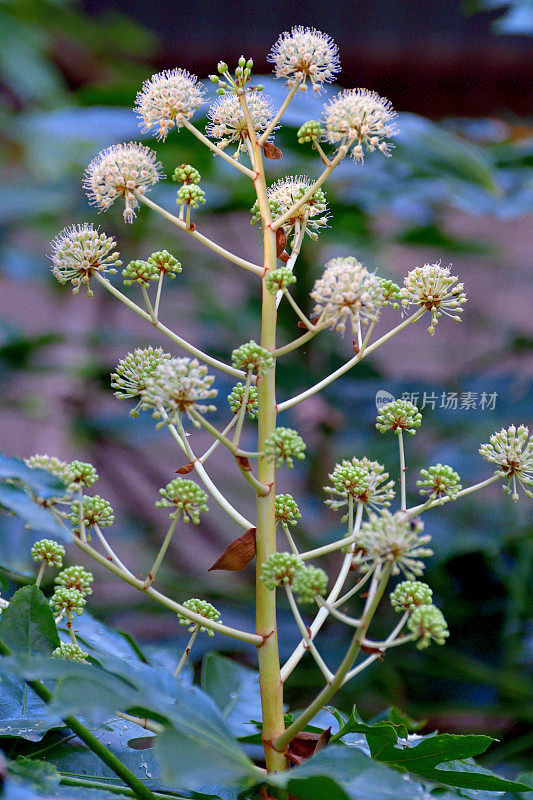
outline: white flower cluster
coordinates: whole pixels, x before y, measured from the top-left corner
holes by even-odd
[[[315,281],[311,296],[315,303],[313,314],[328,326],[344,333],[347,320],[351,322],[352,331],[356,334],[360,323],[367,325],[371,321],[377,320],[383,303],[383,293],[381,283],[378,277],[369,271],[354,257],[342,257],[333,259],[326,263],[322,277]]]
[[[52,242],[52,251],[50,256],[52,263],[52,273],[59,283],[63,284],[70,281],[74,287],[73,293],[77,294],[82,284],[86,285],[88,297],[92,297],[92,291],[90,287],[90,278],[97,272],[115,274],[116,268],[122,264],[119,258],[119,253],[115,251],[116,242],[113,238],[101,233],[91,224],[85,224],[68,226],[60,232]]]
[[[323,119],[326,130],[324,137],[327,142],[351,149],[353,159],[362,163],[364,159],[364,147],[369,153],[377,149],[387,156],[391,155],[392,144],[387,140],[399,133],[394,121],[397,115],[389,101],[376,93],[362,88],[343,90],[324,106]]]
[[[282,33],[272,48],[267,60],[274,64],[275,77],[284,78],[289,86],[300,85],[301,90],[306,90],[306,80],[310,82],[315,91],[320,90],[324,83],[331,82],[340,70],[340,65],[338,57],[338,49],[331,37],[313,28],[299,26],[295,26],[288,32]]]
[[[211,388],[215,378],[208,374],[206,366],[200,364],[197,360],[186,357],[178,357],[163,360],[157,366],[151,375],[147,375],[145,388],[142,392],[142,408],[153,410],[153,416],[157,418],[164,416],[163,410],[168,417],[168,421],[172,423],[181,418],[183,413],[187,414],[195,425],[199,424],[192,415],[192,411],[203,413],[216,410],[213,405],[203,402],[218,395],[217,390]]]
[[[417,267],[410,271],[404,280],[404,286],[400,291],[403,307],[413,304],[431,312],[431,321],[428,331],[432,336],[435,331],[435,327],[440,317],[444,314],[454,320],[461,321],[462,306],[466,303],[467,297],[463,291],[464,287],[463,283],[457,283],[457,276],[450,275],[450,269],[443,267],[438,263],[433,264],[426,264],[422,267]]]
[[[124,221],[129,222],[133,221],[138,203],[135,193],[143,195],[164,176],[161,163],[157,159],[157,155],[149,148],[139,143],[129,142],[111,146],[99,153],[89,164],[85,172],[83,185],[91,203],[103,211],[108,209],[118,198],[125,199]]]
[[[508,477],[507,485],[503,487],[506,493],[511,494],[511,482],[513,487],[512,492],[512,499],[518,501],[517,480],[527,497],[532,498],[533,476],[533,436],[529,436],[529,428],[523,424],[517,427],[512,425],[508,428],[501,430],[491,435],[488,443],[481,445],[479,452],[485,460],[498,466],[498,474]]]
[[[422,521],[411,520],[407,514],[400,512],[392,514],[386,509],[379,514],[371,514],[368,522],[363,523],[356,542],[356,548],[362,550],[364,555],[362,569],[367,571],[377,562],[392,563],[392,575],[397,575],[402,571],[410,581],[416,576],[420,576],[424,570],[424,564],[422,558],[433,555],[433,551],[425,546],[432,538],[428,535],[422,535],[423,525]]]
[[[241,149],[249,138],[249,133],[245,117],[238,96],[233,93],[222,96],[210,106],[208,113],[209,122],[206,128],[206,134],[219,141],[218,147],[223,148],[233,143],[237,144],[236,158],[240,155]],[[271,98],[263,94],[247,93],[246,98],[248,108],[254,131],[259,135],[267,128],[275,115],[275,111]]]
[[[284,215],[308,190],[313,182],[306,176],[299,176],[288,176],[277,181],[268,188],[267,193],[274,220]],[[297,221],[301,224],[306,222],[306,232],[312,239],[316,241],[319,229],[326,226],[329,217],[325,195],[320,187],[294,214],[284,225],[285,232],[289,233]]]
[[[197,77],[182,69],[178,68],[161,72],[154,75],[144,83],[136,98],[134,110],[140,120],[141,129],[146,133],[155,127],[157,140],[164,140],[174,125],[179,129],[183,124],[183,119],[190,119],[204,101],[205,90],[198,82]]]

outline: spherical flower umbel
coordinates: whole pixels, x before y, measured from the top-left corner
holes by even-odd
[[[172,176],[172,181],[181,182],[185,184],[199,184],[201,179],[201,175],[199,171],[190,164],[183,164],[176,167]]]
[[[71,484],[69,487],[71,490],[83,487],[87,488],[93,485],[99,478],[98,474],[94,466],[88,462],[84,462],[77,460],[73,460],[67,465],[71,480]]]
[[[327,574],[323,569],[312,566],[307,566],[297,572],[292,583],[292,589],[297,595],[297,601],[301,603],[312,603],[317,595],[322,596],[326,594],[328,583],[328,578]]]
[[[393,489],[394,481],[388,480],[389,476],[383,465],[364,457],[360,459],[354,457],[350,460],[345,460],[336,464],[332,473],[328,476],[333,485],[324,487],[324,491],[334,496],[330,499],[326,500],[326,504],[334,510],[338,510],[348,503],[350,497],[354,504],[360,502],[373,508],[388,507],[395,494]]]
[[[147,261],[157,272],[158,277],[165,276],[174,279],[176,275],[182,272],[182,265],[175,257],[166,250],[153,252],[148,258]]]
[[[411,612],[419,606],[431,604],[433,592],[429,586],[423,582],[406,580],[399,583],[390,595],[391,604],[396,612]]]
[[[377,149],[387,156],[391,155],[392,144],[388,140],[399,133],[395,123],[397,115],[390,102],[376,93],[362,88],[341,91],[324,106],[323,117],[325,128],[325,140],[332,144],[338,144],[342,148],[350,149],[353,159],[362,163],[364,159],[364,149],[371,152]]]
[[[211,388],[214,381],[214,376],[209,375],[206,366],[200,364],[197,360],[186,357],[178,357],[162,360],[154,371],[147,379],[146,386],[142,393],[142,408],[153,409],[153,415],[156,419],[166,414],[168,424],[181,418],[183,413],[187,414],[195,425],[199,425],[192,412],[204,413],[215,410],[215,406],[204,402],[216,396],[217,390]]]
[[[264,374],[274,367],[274,358],[269,351],[258,344],[253,340],[250,341],[233,350],[231,358],[233,366],[243,370],[247,373],[257,373]]]
[[[283,78],[289,86],[299,85],[302,90],[306,89],[308,79],[314,91],[320,90],[324,84],[333,81],[340,68],[337,46],[329,36],[311,27],[295,26],[289,32],[285,32],[280,35],[269,53],[268,60],[274,64],[275,78]]]
[[[61,571],[54,581],[57,587],[61,587],[69,589],[76,589],[84,596],[92,594],[91,584],[93,583],[94,577],[92,573],[85,570],[80,565],[73,565]]]
[[[273,295],[277,294],[277,292],[286,288],[291,284],[296,282],[296,277],[288,267],[281,267],[274,270],[269,270],[265,278],[265,284],[268,291]]]
[[[54,649],[51,655],[54,658],[59,658],[76,662],[85,663],[89,654],[78,645],[68,642],[70,643],[63,643],[58,647]]]
[[[328,213],[326,198],[323,190],[319,187],[308,200],[301,206],[294,213],[284,224],[284,229],[287,234],[297,226],[306,225],[305,232],[313,241],[317,239],[319,230],[327,225]],[[267,195],[272,216],[274,221],[283,215],[298,201],[305,195],[313,182],[306,176],[288,176],[277,181],[267,189]],[[256,201],[251,209],[252,216],[251,225],[255,224],[261,219],[258,201]]]
[[[456,284],[457,276],[450,275],[450,269],[443,267],[438,263],[433,264],[426,264],[422,267],[417,267],[410,271],[404,280],[404,286],[401,290],[402,304],[405,307],[412,304],[431,313],[431,321],[428,330],[432,336],[435,332],[435,327],[440,317],[444,314],[454,320],[461,321],[462,306],[466,303],[467,297],[463,290],[465,286],[461,283]]]
[[[281,494],[275,496],[275,515],[276,523],[280,522],[284,525],[296,525],[301,516],[298,506],[291,494]]]
[[[383,278],[379,278],[382,290],[383,302],[384,306],[390,305],[395,311],[400,307],[401,295],[401,289],[396,283],[391,280]]]
[[[178,206],[182,206],[186,205],[190,206],[194,209],[198,209],[200,205],[205,204],[205,192],[198,186],[193,184],[189,185],[185,183],[177,192],[176,202]]]
[[[135,283],[146,288],[149,284],[149,281],[156,281],[160,277],[154,265],[143,259],[136,259],[129,262],[122,271],[123,281],[125,286],[129,286]]]
[[[171,355],[163,352],[162,348],[154,348],[150,346],[143,349],[139,347],[120,360],[115,368],[115,372],[111,374],[111,386],[114,390],[115,397],[120,400],[124,400],[141,396],[146,387],[147,383],[161,362],[170,359]],[[135,408],[130,411],[130,416],[137,417],[139,413],[138,409],[142,402],[140,399]]]
[[[435,606],[431,604],[421,605],[414,609],[408,620],[407,625],[408,630],[418,638],[417,649],[426,649],[432,640],[437,644],[444,645],[449,635],[448,627],[445,619],[441,611]]]
[[[118,268],[122,263],[116,250],[116,240],[101,232],[91,224],[84,223],[80,225],[74,225],[64,228],[52,242],[52,251],[50,257],[52,264],[52,273],[61,285],[69,281],[73,286],[73,293],[77,294],[83,284],[89,297],[94,296],[89,282],[95,273],[104,274],[115,274]]]
[[[66,487],[72,482],[73,478],[68,464],[58,459],[54,456],[49,456],[46,454],[36,454],[24,460],[25,464],[32,469],[39,468],[45,470],[57,478],[64,483]]]
[[[362,524],[356,543],[356,548],[363,552],[362,565],[362,570],[368,570],[376,563],[391,563],[391,575],[397,575],[403,572],[408,579],[412,580],[424,572],[424,564],[422,558],[433,555],[433,551],[425,546],[432,538],[428,535],[422,535],[423,526],[422,522],[410,519],[408,515],[402,512],[398,512],[394,515],[385,509],[379,515],[371,514],[369,520]]]
[[[155,74],[144,83],[136,98],[134,110],[140,120],[140,126],[144,133],[156,128],[155,135],[158,140],[164,140],[174,125],[179,129],[183,125],[184,120],[192,118],[195,111],[203,104],[205,91],[202,85],[198,83],[197,77],[182,69],[176,68]]]
[[[420,487],[420,494],[424,495],[428,494],[430,499],[442,501],[446,496],[455,501],[462,487],[460,476],[448,465],[439,464],[421,470],[421,479],[417,481],[417,486]]]
[[[161,508],[169,507],[175,509],[169,516],[174,520],[182,517],[184,522],[189,522],[191,519],[194,524],[198,525],[200,521],[200,512],[208,512],[207,502],[207,495],[194,481],[177,477],[163,488],[159,489],[159,493],[162,499],[156,502],[156,507]]]
[[[422,420],[422,415],[416,405],[406,400],[398,399],[384,405],[380,410],[377,416],[376,428],[382,433],[389,431],[393,431],[398,434],[404,432],[415,435],[416,429],[420,427]]]
[[[531,488],[533,484],[533,436],[529,436],[529,428],[524,425],[517,426],[512,425],[491,435],[488,443],[481,445],[479,451],[483,458],[497,466],[496,474],[507,478],[507,483],[503,488],[504,492],[512,495],[512,499],[517,501],[519,497],[516,484],[519,483],[527,497],[531,498],[533,494]]]
[[[344,334],[347,320],[350,320],[352,331],[356,336],[360,324],[368,325],[369,322],[377,320],[383,303],[383,294],[379,278],[365,267],[355,257],[338,257],[327,262],[322,276],[316,280],[310,297],[316,302],[313,311],[315,316],[321,318],[324,324]]]
[[[82,593],[75,589],[71,589],[60,587],[56,589],[49,602],[52,607],[61,615],[66,613],[67,617],[73,614],[82,615],[83,608],[86,604],[86,601]]]
[[[261,571],[260,580],[265,584],[266,588],[272,591],[278,586],[291,585],[295,577],[299,571],[305,568],[305,564],[299,557],[294,554],[286,552],[276,552],[271,555],[266,562],[261,565]]]
[[[41,561],[45,563],[47,567],[51,567],[62,568],[62,559],[65,554],[65,548],[56,541],[48,539],[41,539],[32,546],[31,551],[32,558],[37,562]]]
[[[232,412],[237,415],[243,404],[246,389],[245,385],[240,382],[235,385],[230,394],[227,398]],[[256,386],[249,386],[246,407],[247,412],[250,419],[255,419],[258,411],[258,392]]]
[[[204,617],[207,620],[217,622],[221,620],[220,612],[211,604],[206,601],[196,598],[192,598],[182,603],[185,608]],[[191,626],[187,629],[192,633],[198,628],[199,623],[194,622],[187,617],[178,612],[179,625],[186,625]],[[206,632],[210,637],[214,636],[214,632],[200,624],[199,629],[200,632]]]
[[[236,94],[230,93],[219,98],[209,107],[208,116],[210,121],[206,127],[206,134],[212,138],[218,140],[218,147],[222,149],[231,144],[238,145],[235,155],[238,159],[242,148],[247,153],[245,142],[249,139],[248,127],[239,98]],[[254,131],[258,136],[265,131],[275,116],[275,110],[271,98],[263,94],[247,93],[246,100]]]
[[[311,120],[303,124],[299,129],[297,133],[297,139],[299,144],[308,143],[314,143],[325,133],[319,121]]]
[[[288,468],[292,469],[294,465],[294,459],[303,460],[305,457],[306,446],[302,438],[295,429],[283,427],[278,427],[265,442],[265,456],[268,461],[274,461],[276,469],[280,467],[285,463]]]
[[[81,499],[81,510],[80,507],[80,501],[73,502],[71,508],[71,512],[66,516],[77,529],[81,522],[89,528],[95,525],[102,527],[107,527],[112,525],[114,521],[114,515],[112,507],[108,501],[98,495],[90,496],[84,495]]]
[[[86,170],[83,185],[91,203],[97,206],[100,211],[106,211],[119,197],[125,200],[125,208],[123,214],[125,222],[132,223],[139,203],[135,193],[143,195],[163,177],[162,167],[154,151],[139,143],[130,142],[110,146],[97,155],[89,164]]]

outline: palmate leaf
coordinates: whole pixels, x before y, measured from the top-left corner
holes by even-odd
[[[0,618],[0,639],[13,653],[25,655],[50,655],[55,648],[59,646],[59,638],[51,609],[45,597],[37,586],[25,586],[17,591],[13,596],[8,607],[4,610]]]
[[[524,789],[523,785],[503,778],[478,766],[471,759],[485,751],[493,741],[491,737],[483,735],[467,735],[437,734],[424,737],[416,735],[409,738],[407,728],[402,724],[396,724],[391,721],[380,721],[370,725],[362,721],[355,707],[348,719],[342,717],[338,712],[334,712],[342,726],[332,741],[338,740],[350,733],[363,733],[366,737],[372,758],[388,766],[413,773],[428,780],[454,787],[477,790],[496,791],[519,791]]]

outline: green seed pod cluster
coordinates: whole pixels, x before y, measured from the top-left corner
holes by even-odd
[[[235,368],[241,369],[247,373],[257,373],[264,374],[274,367],[274,358],[268,351],[253,340],[251,340],[232,351],[232,363]]]
[[[182,267],[180,262],[166,250],[155,251],[148,257],[147,262],[157,270],[158,276],[161,275],[171,278],[175,278],[177,274],[182,273]]]
[[[281,494],[275,496],[275,516],[276,522],[280,522],[284,524],[296,525],[301,516],[298,506],[291,494]]]
[[[296,282],[296,277],[290,269],[286,267],[282,267],[268,272],[265,279],[265,284],[267,289],[271,294],[275,295],[278,291],[286,288],[290,285]]]
[[[265,442],[265,455],[268,461],[274,461],[276,469],[286,464],[288,468],[292,469],[294,465],[294,459],[303,460],[305,457],[306,446],[302,438],[295,429],[283,427],[279,427],[274,432]]]
[[[397,433],[404,431],[415,436],[416,429],[420,427],[422,420],[422,416],[416,405],[406,400],[399,399],[391,402],[382,407],[377,416],[376,428],[382,433],[392,430]]]
[[[379,281],[381,285],[382,293],[382,303],[384,306],[389,305],[395,310],[399,309],[402,299],[400,286],[391,280],[379,277]]]
[[[324,131],[319,121],[315,120],[310,120],[303,124],[299,129],[297,133],[298,144],[309,143],[314,143],[323,135]]]
[[[62,614],[64,613],[82,615],[83,607],[86,605],[86,601],[82,593],[75,589],[71,589],[60,587],[56,589],[49,602],[52,607],[58,612]]]
[[[432,640],[438,645],[444,645],[449,635],[448,627],[445,619],[441,611],[435,606],[431,604],[417,606],[411,614],[407,623],[407,627],[410,632],[416,635],[418,639],[417,648],[421,650],[427,648]]]
[[[306,566],[295,575],[292,585],[292,589],[296,594],[298,603],[312,603],[317,595],[322,596],[326,594],[328,582],[328,578],[327,574],[323,569],[312,566]]]
[[[286,552],[276,552],[271,555],[268,560],[261,565],[261,571],[260,580],[265,584],[266,588],[272,591],[278,587],[286,584],[291,585],[295,577],[299,571],[305,568],[305,564],[299,557],[294,554]]]
[[[253,64],[253,60],[241,56],[238,61],[238,65],[235,71],[235,78],[231,77],[228,66],[225,62],[220,61],[217,66],[218,75],[209,75],[210,81],[217,85],[217,94],[223,95],[227,92],[232,93],[236,93],[238,89],[242,89],[250,81]],[[264,88],[261,86],[254,87],[256,91],[260,91]]]
[[[159,278],[156,268],[146,260],[138,259],[130,261],[122,271],[123,281],[124,285],[129,286],[135,283],[141,286],[147,287],[150,281],[155,281]]]
[[[199,208],[199,206],[205,203],[205,192],[198,186],[194,184],[185,184],[178,190],[176,202],[180,206],[185,204],[190,205],[195,209]]]
[[[156,507],[161,508],[168,507],[176,509],[169,515],[171,519],[179,519],[182,514],[184,523],[190,520],[195,524],[199,524],[200,520],[200,512],[208,512],[207,502],[207,495],[193,480],[177,477],[159,491],[162,499],[156,502]]]
[[[411,612],[419,606],[432,604],[432,591],[428,585],[419,581],[404,580],[398,584],[390,595],[391,603],[396,612]]]
[[[92,573],[84,570],[82,566],[74,565],[62,570],[56,578],[54,582],[58,588],[75,589],[84,596],[92,594],[91,584],[93,583],[94,577]]]
[[[208,602],[197,598],[192,598],[182,603],[183,606],[189,610],[200,615],[206,619],[217,622],[221,620],[221,616],[219,611],[214,606]],[[196,628],[198,623],[193,622],[188,618],[178,612],[179,625],[189,625],[188,631],[192,633]],[[201,625],[199,629],[202,632],[206,632],[210,637],[214,636],[214,632],[208,628]]]
[[[175,168],[172,178],[173,181],[179,182],[190,185],[196,185],[200,183],[201,175],[199,171],[189,164],[183,164]]]
[[[59,647],[55,648],[51,655],[54,658],[59,658],[76,662],[85,662],[89,654],[80,647],[72,643],[62,643]]]
[[[448,465],[439,464],[421,470],[421,479],[417,481],[417,486],[420,487],[420,495],[428,494],[431,499],[443,500],[446,496],[455,501],[459,492],[462,488],[460,476]]]
[[[65,554],[65,548],[57,542],[49,539],[41,539],[32,546],[31,551],[32,558],[37,562],[42,561],[49,567],[62,568],[62,559]]]
[[[245,385],[240,382],[232,389],[232,391],[227,398],[232,412],[237,415],[242,405],[245,393]],[[246,407],[250,419],[256,418],[258,410],[258,394],[256,386],[250,386],[248,392],[248,397]]]
[[[114,515],[113,510],[109,502],[98,495],[90,496],[84,495],[81,500],[81,509],[82,519],[86,527],[90,527],[94,525],[101,527],[107,527],[112,525],[114,521]],[[71,511],[67,517],[77,528],[80,524],[80,506],[79,502],[74,502],[71,507]]]

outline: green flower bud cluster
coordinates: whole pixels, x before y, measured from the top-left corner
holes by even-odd
[[[171,179],[177,182],[181,182],[185,184],[199,184],[201,179],[201,173],[190,164],[182,164],[175,169]]]
[[[317,595],[322,596],[326,594],[328,583],[328,578],[327,573],[322,569],[311,566],[307,566],[297,572],[292,583],[292,589],[297,595],[297,601],[301,603],[312,603]]]
[[[297,133],[298,144],[313,142],[315,142],[323,135],[324,131],[319,121],[315,120],[310,120],[303,124],[299,129]]]
[[[200,615],[208,620],[218,622],[221,618],[220,612],[210,603],[196,598],[192,598],[181,604],[189,610]],[[178,612],[179,625],[189,625],[189,632],[194,632],[198,624],[192,621]],[[200,625],[199,632],[206,632],[210,637],[214,637],[214,632],[210,629]]]
[[[272,270],[267,273],[265,280],[266,287],[269,292],[274,295],[280,290],[287,288],[291,284],[296,282],[296,277],[288,267],[282,267],[275,270]]]
[[[429,494],[430,498],[441,500],[447,496],[454,501],[462,487],[459,474],[453,470],[450,466],[439,464],[421,470],[421,480],[417,480],[417,486],[420,487],[420,494],[424,495]]]
[[[192,184],[185,184],[178,190],[176,201],[179,206],[186,204],[192,206],[192,208],[197,209],[201,205],[205,203],[205,193],[198,185]]]
[[[524,425],[517,426],[512,425],[506,429],[503,429],[491,435],[488,443],[481,445],[479,452],[486,461],[497,465],[497,474],[508,478],[507,485],[503,486],[504,493],[511,494],[514,501],[519,499],[516,483],[518,481],[524,492],[525,496],[531,498],[533,494],[530,488],[533,484],[533,436],[529,436],[529,428]]]
[[[399,399],[391,402],[382,407],[377,416],[376,428],[382,433],[392,430],[397,433],[404,431],[415,436],[416,429],[420,427],[422,420],[422,416],[416,405],[406,400]]]
[[[271,555],[268,560],[261,565],[261,571],[260,580],[265,584],[266,588],[272,591],[278,587],[286,584],[291,585],[295,577],[299,571],[305,568],[305,564],[299,557],[294,554],[286,552],[276,552]]]
[[[88,488],[94,484],[98,479],[99,477],[97,472],[93,465],[87,462],[83,462],[78,460],[74,460],[67,465],[71,480],[71,484],[75,485],[68,488],[79,488],[83,487]]]
[[[145,287],[149,285],[149,281],[157,281],[159,277],[156,268],[146,260],[138,259],[130,261],[122,271],[123,281],[124,285],[129,286],[135,283]]]
[[[75,589],[84,596],[92,594],[91,584],[93,583],[94,578],[92,573],[84,570],[82,566],[74,565],[62,570],[55,579],[55,583],[58,588],[61,587],[68,589]]]
[[[406,580],[399,583],[390,595],[391,604],[396,612],[411,612],[419,606],[426,605],[431,605],[432,599],[432,591],[428,585],[419,581],[414,581]]]
[[[58,568],[62,568],[62,559],[65,554],[65,548],[57,542],[49,539],[42,539],[35,543],[31,549],[31,555],[36,562],[42,561],[49,567],[53,566]]]
[[[289,494],[281,494],[275,496],[275,516],[276,522],[280,522],[286,524],[297,525],[297,520],[301,518],[301,514],[294,498]]]
[[[81,520],[80,517],[80,502],[74,502],[71,507],[71,513],[66,516],[76,528],[83,522],[87,528],[95,525],[102,527],[107,527],[112,525],[114,521],[114,515],[113,510],[109,502],[98,495],[90,496],[84,495],[81,499]]]
[[[394,310],[398,310],[402,300],[401,289],[394,281],[379,277],[379,281],[381,285],[382,293],[382,303],[384,306],[391,305]]]
[[[178,274],[182,272],[182,267],[180,262],[166,250],[155,251],[148,257],[147,262],[153,266],[157,271],[159,275],[163,275],[173,279]]]
[[[263,374],[274,367],[274,358],[268,351],[253,340],[251,340],[232,351],[232,363],[235,368],[244,370],[247,374],[255,372]]]
[[[231,394],[227,397],[232,413],[237,414],[241,407],[244,399],[245,391],[245,384],[239,382],[232,390]],[[258,394],[256,386],[250,386],[248,390],[248,397],[246,407],[250,419],[254,419],[257,415],[258,407]]]
[[[208,512],[207,502],[207,495],[193,480],[177,477],[163,488],[159,489],[159,494],[163,498],[155,503],[157,508],[171,507],[177,509],[169,515],[171,519],[178,519],[182,514],[184,523],[190,520],[195,524],[199,524],[200,519],[199,516],[200,512]]]
[[[238,61],[238,65],[235,71],[234,79],[230,74],[228,65],[224,62],[220,61],[217,66],[218,75],[209,75],[209,79],[217,86],[217,94],[223,95],[227,92],[235,93],[246,85],[250,81],[253,64],[253,60],[241,56]],[[255,90],[260,91],[264,88],[256,85]]]
[[[449,635],[448,627],[445,619],[441,611],[435,606],[431,604],[417,606],[412,612],[407,623],[407,629],[418,637],[417,649],[421,650],[427,648],[432,640],[437,644],[444,645]]]
[[[62,643],[59,647],[55,648],[51,655],[54,658],[59,658],[76,662],[85,662],[89,654],[80,647],[72,643]]]
[[[52,607],[60,614],[73,614],[82,615],[83,607],[86,605],[86,601],[82,593],[75,589],[70,589],[62,587],[57,587],[49,602]]]
[[[336,464],[333,471],[329,476],[333,486],[325,486],[324,491],[335,496],[325,501],[333,510],[337,510],[348,503],[350,496],[354,503],[361,502],[375,508],[379,506],[388,507],[395,494],[392,488],[394,484],[393,480],[387,481],[389,475],[382,465],[365,457],[359,459],[355,457],[350,460],[344,460],[340,463]]]
[[[117,399],[123,400],[140,396],[145,389],[148,381],[152,376],[161,362],[171,358],[170,353],[164,353],[162,348],[154,348],[150,346],[144,349],[138,348],[128,354],[120,360],[111,376],[111,386]],[[130,417],[138,417],[139,413],[138,408],[141,404],[140,400],[136,407],[130,411]]]
[[[274,432],[265,442],[265,455],[268,461],[274,461],[276,469],[281,467],[285,462],[288,468],[292,469],[294,465],[294,459],[303,460],[305,457],[306,446],[302,438],[295,429],[283,427],[279,427]]]

